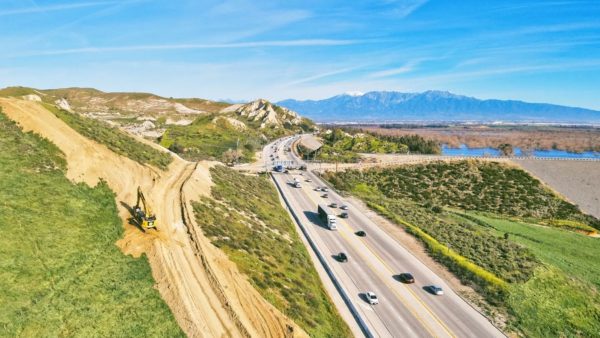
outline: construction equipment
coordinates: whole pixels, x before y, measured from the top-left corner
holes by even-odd
[[[153,228],[157,230],[156,223],[156,216],[152,211],[150,206],[147,202],[140,187],[138,187],[137,194],[137,199],[136,204],[134,208],[134,215],[137,222],[139,226],[141,226],[143,230],[151,229]],[[141,201],[141,206],[139,205]]]

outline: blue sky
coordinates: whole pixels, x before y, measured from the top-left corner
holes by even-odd
[[[242,99],[324,98],[345,92],[379,90],[420,91],[432,89],[485,98],[508,98],[579,106],[600,109],[600,1],[525,0],[517,1],[384,0],[380,1],[263,1],[227,0],[223,1],[103,0],[94,1],[0,0],[0,86],[19,85],[47,88],[74,86],[93,87],[107,91],[145,91],[167,96]]]

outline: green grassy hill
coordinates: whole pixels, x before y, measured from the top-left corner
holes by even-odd
[[[334,177],[342,187],[351,185],[357,181],[375,187],[388,197],[409,199],[420,204],[428,204],[453,207],[468,210],[477,210],[545,222],[552,225],[592,231],[592,227],[600,230],[600,221],[591,216],[583,214],[577,207],[561,198],[523,170],[510,166],[491,162],[477,161],[461,161],[457,162],[440,162],[358,171],[347,171]]]
[[[172,314],[155,289],[149,265],[144,257],[137,259],[122,254],[114,243],[123,236],[123,227],[118,215],[113,192],[103,182],[92,189],[84,184],[74,184],[65,177],[66,165],[63,155],[53,144],[31,133],[24,133],[4,115],[0,114],[0,215],[0,336],[7,337],[180,337],[184,336]]]

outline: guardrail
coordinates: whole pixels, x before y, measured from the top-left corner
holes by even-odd
[[[291,206],[280,185],[271,173],[271,177],[274,182],[288,209],[309,243],[311,247],[335,286],[353,316],[366,337],[374,337],[363,318],[357,310],[353,303],[352,303],[348,294],[339,281],[323,255],[298,217]]]

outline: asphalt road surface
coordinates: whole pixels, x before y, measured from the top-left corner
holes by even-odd
[[[376,224],[338,194],[329,189],[327,199],[322,197],[324,192],[316,191],[316,187],[325,187],[324,183],[313,173],[293,170],[288,173],[274,173],[273,176],[281,188],[292,210],[302,223],[319,250],[325,257],[335,276],[349,296],[350,300],[372,334],[377,337],[502,337],[505,336],[482,315],[461,298],[439,277]],[[266,146],[263,152],[266,167],[270,169],[274,162],[281,161],[301,162],[288,150],[295,138],[284,138]],[[338,208],[328,208],[335,214],[341,214],[340,205],[348,205],[348,219],[337,218],[338,230],[329,230],[319,217],[317,211],[317,204],[330,204],[334,202],[338,204]],[[412,273],[416,281],[412,284],[404,284],[398,280],[397,275],[404,272]],[[379,304],[370,306],[364,294],[368,291],[374,292],[379,297]],[[435,285],[444,289],[444,295],[434,295],[427,289],[431,285]],[[348,262],[338,262],[337,255],[342,252],[348,256]],[[301,187],[297,188],[293,186],[294,177],[300,181]],[[366,237],[360,237],[355,234],[359,229],[366,233]]]

